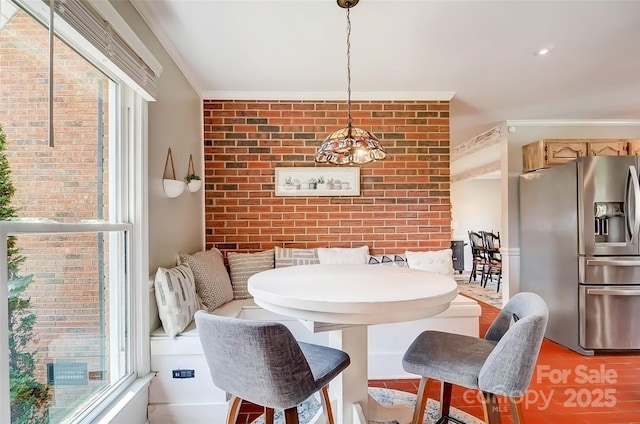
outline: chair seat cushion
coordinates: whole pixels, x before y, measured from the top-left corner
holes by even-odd
[[[494,348],[495,343],[487,340],[457,334],[435,331],[425,331],[420,334],[408,348],[403,358],[403,369],[410,373],[447,382],[469,388],[477,389],[479,373],[488,356]]]
[[[325,346],[301,342],[298,343],[309,365],[315,381],[317,390],[326,385],[343,370],[350,364],[350,359],[347,353],[340,350],[331,348]]]

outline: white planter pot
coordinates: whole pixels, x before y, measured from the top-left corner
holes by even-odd
[[[187,185],[188,188],[190,192],[195,192],[199,191],[202,186],[202,180],[191,180]]]
[[[170,198],[174,198],[182,194],[186,186],[186,184],[184,181],[171,179],[163,179],[163,188],[166,196]]]

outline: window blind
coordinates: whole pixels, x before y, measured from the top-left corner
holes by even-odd
[[[158,77],[148,65],[134,50],[112,27],[106,20],[85,1],[81,0],[53,0],[54,12],[70,26],[88,41],[91,45],[112,62],[153,98],[157,98],[157,81]],[[41,0],[49,7],[52,0]]]

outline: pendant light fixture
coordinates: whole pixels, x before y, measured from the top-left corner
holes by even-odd
[[[315,161],[319,163],[329,163],[337,165],[360,164],[365,164],[372,161],[381,160],[386,157],[386,153],[379,141],[373,134],[366,130],[358,128],[352,126],[351,103],[351,76],[350,53],[350,38],[351,32],[350,9],[356,5],[360,0],[336,0],[339,6],[346,9],[347,23],[347,80],[348,84],[347,99],[347,104],[348,116],[347,127],[334,132],[325,139],[318,150],[315,156]]]

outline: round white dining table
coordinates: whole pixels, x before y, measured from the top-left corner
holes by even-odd
[[[368,394],[367,355],[367,326],[371,325],[415,320],[429,317],[445,311],[458,292],[456,283],[451,277],[409,268],[375,265],[339,265],[315,264],[272,269],[255,274],[248,279],[248,290],[253,296],[256,304],[269,311],[301,320],[313,331],[330,331],[329,339],[331,346],[347,352],[352,362],[331,384],[330,391],[336,398],[336,421],[341,424],[366,424],[368,420],[384,422],[396,419],[401,424],[410,423],[413,410],[404,404],[391,407],[381,405]]]

